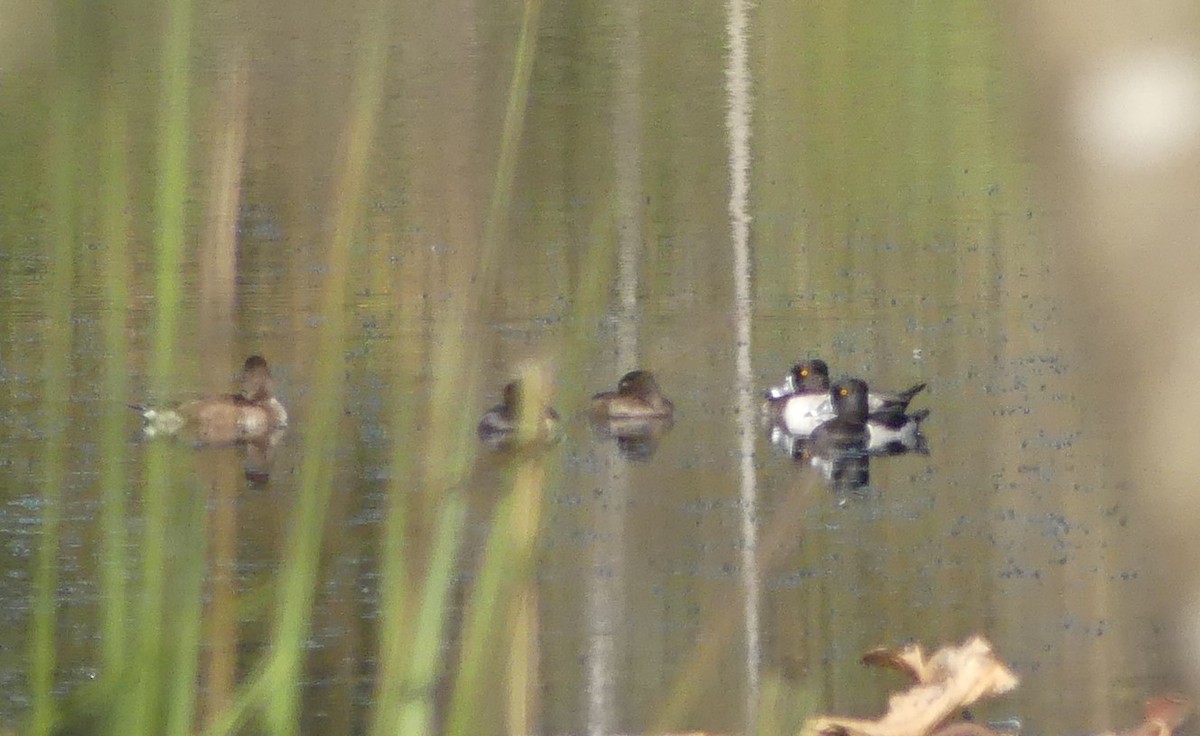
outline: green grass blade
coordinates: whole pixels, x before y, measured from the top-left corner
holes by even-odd
[[[509,87],[497,166],[487,215],[477,257],[477,274],[471,286],[471,293],[449,302],[439,320],[442,330],[432,349],[432,373],[437,376],[458,380],[435,380],[431,392],[431,404],[435,407],[457,406],[461,390],[473,391],[480,384],[478,361],[466,360],[470,346],[474,345],[476,327],[481,321],[479,310],[481,297],[491,292],[501,253],[500,232],[508,225],[512,191],[529,94],[529,86],[537,45],[537,33],[541,4],[540,0],[528,0],[525,4],[514,67]],[[432,428],[432,446],[446,459],[432,472],[429,484],[435,495],[455,486],[465,475],[473,456],[472,418],[462,413],[455,413],[447,426],[438,421]]]
[[[109,97],[105,104],[104,123],[104,192],[102,208],[105,253],[103,277],[105,300],[103,327],[105,351],[104,386],[108,401],[104,411],[101,435],[101,494],[100,525],[102,530],[101,575],[103,633],[102,652],[103,671],[110,673],[119,671],[126,661],[126,568],[125,497],[127,480],[124,468],[124,430],[129,413],[124,405],[129,397],[126,326],[129,303],[128,274],[128,165],[126,157],[127,133],[126,127],[127,105],[123,97]]]
[[[315,393],[302,453],[299,499],[282,571],[272,661],[263,673],[273,684],[265,709],[267,730],[279,736],[290,736],[298,729],[299,683],[310,623],[326,514],[333,481],[328,459],[335,454],[341,408],[346,323],[345,302],[352,239],[355,233],[382,94],[382,83],[386,62],[386,33],[388,25],[372,14],[366,32],[347,131],[343,140],[345,156],[334,203],[334,229],[328,262],[329,270],[322,295],[321,312],[327,319],[318,339]]]
[[[53,690],[56,659],[55,633],[62,493],[66,470],[66,436],[71,340],[71,298],[73,285],[78,201],[76,191],[77,151],[73,143],[77,138],[80,91],[73,71],[66,71],[54,108],[50,147],[51,228],[49,250],[49,281],[45,290],[47,323],[42,369],[45,378],[43,403],[45,439],[43,447],[41,474],[42,496],[42,523],[34,573],[34,608],[30,646],[30,680],[32,700],[31,734],[49,733],[55,717]]]
[[[445,497],[441,510],[435,545],[424,584],[422,599],[412,632],[408,671],[403,680],[403,691],[408,695],[400,711],[396,733],[418,736],[432,732],[434,687],[439,669],[441,645],[449,615],[447,608],[456,570],[456,562],[466,515],[466,503],[461,493],[452,492]]]
[[[174,561],[178,569],[173,569],[169,598],[172,602],[167,631],[171,634],[170,645],[165,648],[169,659],[164,692],[167,704],[165,733],[169,736],[181,736],[192,733],[195,716],[202,621],[201,593],[206,570],[206,550],[207,518],[206,495],[198,493],[186,495],[176,501],[172,521],[172,538],[179,540],[181,552]]]
[[[472,590],[469,606],[464,616],[463,631],[457,668],[454,694],[450,704],[444,731],[447,736],[457,736],[476,733],[479,728],[477,719],[483,715],[480,705],[481,689],[486,668],[494,656],[495,635],[503,593],[512,574],[513,540],[508,528],[511,523],[515,501],[511,495],[498,504],[481,569]]]
[[[181,267],[186,224],[188,118],[188,95],[191,12],[189,0],[171,0],[167,3],[163,55],[164,71],[162,80],[156,190],[157,256],[155,263],[155,326],[149,379],[156,395],[166,395],[175,377],[177,325],[181,304]],[[148,447],[143,521],[141,597],[136,613],[138,638],[131,668],[133,679],[129,710],[121,709],[118,720],[127,733],[146,733],[160,729],[165,662],[163,620],[167,557],[168,499],[172,489],[169,448],[159,442]]]
[[[157,305],[151,372],[153,387],[159,396],[166,394],[175,375],[176,343],[181,300],[180,268],[182,263],[186,224],[186,207],[189,179],[188,165],[190,56],[192,21],[190,0],[167,0],[166,9],[167,23],[164,36],[163,62],[156,197],[158,227],[155,293]]]

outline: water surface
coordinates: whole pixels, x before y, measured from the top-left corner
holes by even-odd
[[[674,726],[736,732],[752,721],[765,683],[782,682],[795,699],[827,712],[873,715],[895,682],[856,663],[863,650],[917,639],[931,646],[984,633],[1024,683],[985,714],[1019,717],[1031,732],[1089,732],[1133,722],[1143,697],[1171,686],[1141,525],[1107,463],[1102,429],[1075,397],[1088,373],[1058,317],[1059,291],[1043,206],[1028,189],[1029,167],[1010,117],[1021,92],[997,47],[1002,28],[982,4],[960,4],[949,16],[765,2],[749,11],[748,268],[738,268],[729,202],[737,175],[729,166],[726,8],[547,6],[543,9],[510,210],[503,222],[495,274],[472,286],[495,170],[520,8],[489,4],[399,12],[359,233],[352,243],[344,386],[322,572],[304,687],[306,732],[350,732],[360,727],[376,661],[381,519],[397,446],[411,458],[411,494],[420,495],[446,458],[429,449],[438,427],[460,418],[471,423],[530,359],[549,366],[566,436],[550,453],[536,569],[538,722],[543,733],[638,732],[655,724],[685,670],[702,673]],[[228,379],[244,354],[267,354],[294,420],[263,483],[245,480],[240,450],[165,442],[176,492],[232,511],[233,538],[224,540],[234,593],[252,602],[278,573],[311,413],[331,211],[359,23],[315,9],[265,6],[196,18],[192,237],[184,266],[177,396],[154,396],[149,378],[155,239],[151,150],[132,145],[129,355],[106,354],[101,274],[107,246],[90,212],[80,214],[70,306],[69,396],[48,396],[42,379],[49,262],[36,156],[14,148],[43,149],[44,92],[32,83],[4,108],[23,111],[3,142],[28,183],[4,196],[0,357],[4,567],[0,643],[1,717],[10,722],[26,716],[32,557],[40,532],[45,407],[65,401],[67,447],[58,589],[59,689],[66,694],[97,672],[101,418],[128,397],[105,396],[100,376],[113,359],[128,362],[132,400],[180,399]],[[929,383],[914,405],[929,408],[928,452],[873,460],[867,488],[836,494],[809,468],[778,451],[744,404],[803,356],[887,388]],[[220,50],[242,45],[248,85],[232,321],[221,334],[228,352],[209,350],[200,277],[208,181],[230,67]],[[632,462],[586,424],[586,399],[635,367],[654,369],[678,413],[652,457]],[[455,616],[476,573],[495,508],[512,481],[512,461],[480,452],[464,485],[470,506],[455,592]],[[431,404],[435,349],[453,301],[474,288],[480,304],[463,360],[478,369],[450,404]],[[128,526],[136,531],[146,442],[130,412],[119,459],[131,479]],[[266,646],[269,612],[251,602],[233,610],[244,659]],[[118,47],[138,59],[154,54],[123,35]],[[133,140],[153,123],[144,110],[131,118]],[[582,309],[589,288],[602,296],[597,313]],[[48,62],[34,59],[21,68],[32,79]],[[458,618],[448,628],[447,652],[457,645]],[[711,645],[708,659],[693,661],[697,645]]]

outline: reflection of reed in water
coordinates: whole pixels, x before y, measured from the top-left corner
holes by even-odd
[[[754,463],[752,332],[753,302],[752,282],[753,264],[750,245],[751,119],[754,104],[750,66],[750,9],[744,0],[731,0],[726,3],[726,40],[729,50],[725,78],[727,105],[725,123],[729,142],[727,168],[730,189],[728,211],[734,261],[733,272],[734,298],[732,306],[736,330],[736,373],[739,449],[739,496],[741,509],[742,555],[741,589],[745,648],[744,671],[746,683],[746,730],[755,731],[758,706],[761,700],[759,667],[762,657],[760,638],[760,580],[761,570],[758,549],[758,522],[759,492]]]

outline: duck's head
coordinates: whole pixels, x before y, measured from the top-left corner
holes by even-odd
[[[624,396],[633,396],[643,398],[648,398],[660,395],[661,391],[654,376],[650,371],[642,370],[635,370],[624,375],[617,384],[617,394]]]
[[[866,383],[859,379],[850,378],[840,381],[832,387],[832,403],[837,416],[856,420],[860,419],[865,421],[868,414],[868,388]]]
[[[829,390],[830,385],[829,376],[829,370],[827,364],[822,359],[812,359],[799,362],[792,367],[791,376],[795,391],[803,393],[825,391]]]
[[[505,385],[502,391],[502,404],[515,415],[520,411],[522,398],[522,391],[520,381],[511,381]]]
[[[272,377],[266,360],[261,355],[253,355],[247,358],[243,366],[240,396],[247,401],[266,401],[274,397],[274,386]]]

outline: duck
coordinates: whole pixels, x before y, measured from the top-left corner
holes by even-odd
[[[785,427],[790,434],[802,437],[808,436],[819,424],[832,418],[834,414],[830,392],[829,370],[826,363],[818,358],[802,361],[794,365],[781,387],[773,387],[768,391],[766,408],[770,416]]]
[[[807,449],[812,455],[833,456],[851,454],[896,454],[923,448],[923,438],[920,433],[920,425],[928,416],[928,410],[907,414],[896,404],[877,411],[869,411],[869,388],[862,379],[850,378],[833,385],[831,398],[835,416],[815,427],[809,438]]]
[[[645,370],[635,370],[625,374],[618,382],[616,392],[608,391],[595,394],[591,400],[590,412],[594,418],[620,419],[647,419],[654,418],[665,419],[673,416],[673,403],[664,396],[652,372]]]
[[[644,370],[635,370],[626,374],[619,380],[616,391],[597,393],[592,398],[588,413],[592,427],[601,436],[615,440],[619,453],[628,460],[641,461],[649,460],[655,453],[661,439],[673,426],[673,403],[664,396],[653,374]]]
[[[275,395],[274,383],[267,361],[260,355],[252,355],[244,361],[239,391],[235,393],[189,401],[171,409],[160,409],[134,404],[129,406],[140,413],[145,421],[144,432],[147,436],[173,435],[185,432],[192,434],[202,443],[215,444],[261,441],[269,439],[289,424],[287,411]]]
[[[481,418],[477,426],[477,435],[482,443],[491,450],[503,450],[513,448],[517,441],[523,407],[524,393],[521,382],[516,380],[505,385],[502,392],[502,402],[488,410]],[[533,442],[550,444],[558,439],[559,416],[553,408],[548,406],[543,408]]]
[[[847,379],[832,386],[831,399],[834,416],[812,429],[807,445],[811,453],[819,455],[866,454],[870,437],[868,426],[868,389],[866,383],[859,379]]]
[[[801,437],[808,436],[820,424],[833,418],[836,414],[832,399],[828,365],[822,359],[808,359],[794,365],[782,385],[769,388],[766,393],[766,411],[769,417],[782,424],[789,433]],[[897,411],[903,414],[914,397],[926,388],[927,383],[919,383],[899,393],[871,392],[867,395],[868,412],[878,412]]]

